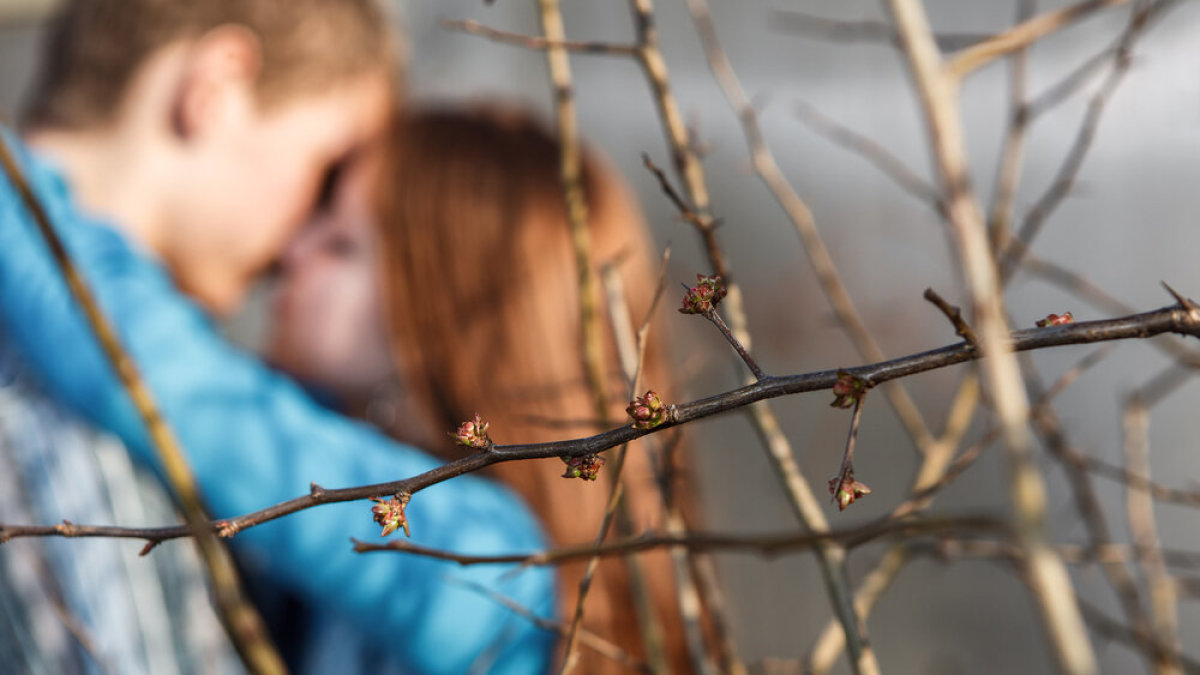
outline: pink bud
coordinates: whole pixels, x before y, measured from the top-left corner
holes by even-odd
[[[370,498],[376,504],[372,508],[375,522],[383,526],[381,536],[387,536],[399,528],[403,528],[406,536],[411,536],[405,513],[405,507],[409,500],[409,495],[401,494],[386,500],[379,498]]]
[[[650,429],[658,426],[666,421],[668,412],[660,397],[650,389],[642,397],[637,397],[627,406],[626,411],[634,422],[633,427],[641,429]]]
[[[837,380],[832,389],[836,399],[831,403],[831,407],[844,408],[851,408],[864,395],[867,389],[867,382],[861,378],[856,377],[844,370],[839,370]]]
[[[848,471],[839,484],[839,478],[835,477],[829,481],[829,490],[838,504],[839,510],[843,510],[856,500],[872,492],[868,486],[854,479],[852,471]]]
[[[463,422],[455,432],[450,434],[459,445],[474,448],[485,449],[491,446],[492,442],[487,433],[489,423],[483,422],[477,412],[473,419]]]
[[[579,478],[586,481],[594,481],[598,478],[598,473],[605,463],[605,458],[599,455],[594,454],[590,454],[579,457],[572,457],[565,460],[566,465],[566,469],[563,475],[564,478]]]
[[[727,292],[722,279],[719,275],[706,276],[697,274],[697,286],[690,287],[685,295],[682,306],[679,311],[686,314],[706,314],[714,309],[717,304],[726,296]]]
[[[1074,321],[1072,313],[1068,311],[1061,315],[1052,313],[1045,318],[1036,322],[1036,327],[1042,327],[1062,325],[1073,323]]]

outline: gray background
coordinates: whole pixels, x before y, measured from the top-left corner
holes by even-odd
[[[790,180],[809,205],[869,328],[890,356],[953,342],[950,328],[920,294],[931,285],[956,304],[963,301],[941,220],[861,159],[835,147],[797,122],[793,104],[801,100],[885,145],[922,175],[930,175],[925,133],[903,62],[890,47],[874,44],[831,44],[788,35],[771,16],[772,9],[796,9],[836,18],[883,18],[878,2],[715,1],[717,27],[743,84],[758,106],[767,137]],[[1157,283],[1164,279],[1186,294],[1200,297],[1200,227],[1200,5],[1187,1],[1141,39],[1129,75],[1108,108],[1074,193],[1047,224],[1034,250],[1078,272],[1132,306],[1147,310],[1170,303]],[[791,225],[748,168],[748,156],[736,120],[710,75],[682,0],[661,0],[657,9],[662,45],[679,102],[710,151],[705,161],[723,243],[745,292],[758,361],[770,372],[798,372],[860,363],[833,321]],[[871,636],[886,673],[1026,673],[1052,670],[1029,597],[1012,572],[997,563],[910,563],[870,619]],[[488,7],[476,0],[407,0],[395,6],[410,40],[410,88],[415,101],[503,98],[550,112],[543,55],[442,29],[441,18],[469,18],[519,33],[539,32],[534,3],[500,0]],[[658,247],[672,244],[671,280],[687,281],[706,267],[695,235],[677,218],[639,162],[644,151],[665,167],[669,160],[648,88],[632,60],[610,56],[573,56],[583,134],[621,167],[641,193]],[[721,555],[718,562],[735,612],[737,639],[746,660],[802,656],[829,615],[828,603],[810,555],[767,560],[745,555]],[[772,533],[795,526],[744,417],[734,415],[693,425],[691,437],[709,528]],[[1075,448],[1119,464],[1121,400],[1168,362],[1147,344],[1125,344],[1058,398],[1058,408]],[[843,514],[825,507],[835,528],[878,517],[901,499],[915,467],[915,452],[880,396],[867,409],[856,466],[875,493]],[[1200,472],[1198,388],[1193,381],[1152,410],[1152,444],[1154,476],[1175,487],[1193,487]],[[849,415],[829,408],[824,393],[772,402],[816,492],[835,473]],[[969,80],[962,99],[975,182],[985,203],[990,195],[1005,119],[1007,69],[994,64]],[[691,399],[733,386],[738,375],[710,327],[667,310],[662,316]],[[1100,77],[1033,127],[1018,201],[1018,216],[1031,206],[1056,172]],[[1032,50],[1030,88],[1036,94],[1115,39],[1125,24],[1127,8],[1102,12]],[[12,13],[0,31],[0,109],[11,118],[36,66],[37,8],[27,19]],[[1005,512],[1007,466],[994,448],[937,502],[937,514]],[[626,2],[565,0],[566,28],[571,39],[632,40],[632,23]],[[1039,280],[1019,275],[1008,294],[1010,312],[1020,326],[1068,308],[1081,320],[1105,315]],[[990,32],[1011,24],[1016,2],[939,0],[926,5],[938,31]],[[911,378],[909,388],[936,433],[962,368]],[[1084,542],[1085,534],[1058,466],[1042,458],[1051,487],[1050,508],[1056,539]],[[1168,505],[1156,508],[1166,545],[1182,549],[1200,547],[1193,511]],[[1093,567],[1072,570],[1082,597],[1115,617],[1120,613],[1111,591]],[[1123,647],[1095,640],[1106,673],[1140,672],[1145,665]],[[1034,359],[1051,381],[1091,350],[1081,346],[1038,354]],[[1127,540],[1121,486],[1096,479],[1117,539]],[[1180,608],[1185,650],[1199,654],[1200,614],[1186,597]],[[878,557],[878,546],[852,553],[849,570],[856,579]]]

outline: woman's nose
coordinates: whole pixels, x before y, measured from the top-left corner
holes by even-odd
[[[276,275],[283,277],[295,273],[296,269],[302,266],[316,248],[319,237],[320,228],[309,224],[298,232],[296,236],[287,244],[274,265]]]

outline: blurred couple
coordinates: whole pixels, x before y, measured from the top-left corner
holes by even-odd
[[[381,149],[355,157],[340,169],[316,213],[284,251],[273,296],[266,359],[342,411],[375,424],[395,438],[451,459],[464,455],[448,433],[477,413],[491,424],[489,434],[498,444],[547,442],[594,433],[601,428],[585,419],[595,409],[584,371],[578,285],[559,168],[559,144],[534,114],[498,104],[398,112],[391,138]],[[656,281],[648,254],[652,249],[636,199],[617,172],[592,152],[586,152],[582,179],[589,208],[592,265],[615,263],[627,292],[627,310],[639,321],[648,311]],[[594,542],[609,493],[607,473],[595,484],[563,479],[563,461],[551,459],[498,464],[489,473],[522,496],[546,529],[553,546]],[[644,657],[628,563],[614,558],[602,564],[587,602],[583,627],[628,651],[636,660]],[[677,669],[687,669],[669,561],[662,553],[643,556],[634,571],[651,594],[660,633],[669,636]],[[652,461],[661,461],[636,447],[625,463],[627,497],[637,531],[662,527],[664,508]],[[610,324],[606,318],[609,420],[622,420],[629,386],[620,372]],[[583,563],[559,570],[559,617],[573,616]],[[669,385],[657,337],[647,351],[647,380],[655,386]],[[591,653],[579,672],[623,672]]]

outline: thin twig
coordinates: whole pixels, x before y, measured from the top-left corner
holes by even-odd
[[[1066,290],[1106,313],[1114,316],[1133,313],[1132,307],[1118,299],[1086,278],[1064,267],[1027,252],[1022,260],[1022,270]],[[1168,337],[1167,339],[1152,341],[1155,347],[1175,360],[1179,365],[1189,369],[1200,369],[1200,350],[1189,347],[1182,339]],[[1180,369],[1174,368],[1177,373]]]
[[[561,637],[566,637],[569,631],[568,625],[538,615],[525,606],[485,585],[466,579],[454,577],[445,577],[449,583],[457,584],[482,595],[501,605],[515,614],[527,620],[540,629],[553,632]],[[629,669],[648,675],[652,672],[646,664],[635,659],[623,649],[600,636],[585,629],[580,629],[580,644],[587,646],[601,655]]]
[[[730,273],[728,264],[716,238],[704,173],[675,100],[670,92],[665,62],[658,47],[651,0],[631,0],[639,43],[642,47],[640,62],[654,90],[659,112],[672,152],[676,168],[703,225],[696,228],[704,243],[711,267],[724,281],[728,293],[724,301],[732,333],[748,350],[752,346],[740,287]],[[798,519],[815,533],[829,528],[824,516],[794,458],[791,447],[770,408],[764,404],[749,407],[750,420],[784,489],[790,505]],[[844,553],[837,545],[827,544],[817,548],[817,557],[831,602],[846,631],[853,669],[856,675],[873,675],[879,671],[866,637],[866,626],[854,616],[843,565]],[[701,31],[711,63],[713,51],[721,52],[713,31]],[[707,14],[707,6],[694,0],[688,3],[694,18],[699,10]],[[900,417],[905,420],[905,411],[900,410]],[[915,413],[915,405],[907,412]]]
[[[1107,7],[1125,4],[1130,0],[1087,0],[1060,9],[1047,12],[1031,18],[1005,31],[964,49],[948,59],[945,67],[949,77],[958,80],[993,61],[1015,51],[1022,50],[1048,35],[1073,25],[1088,14]]]
[[[1033,425],[1049,453],[1063,468],[1071,489],[1077,511],[1087,531],[1090,546],[1098,551],[1114,544],[1109,526],[1090,474],[1084,470],[1081,453],[1070,445],[1058,416],[1050,405],[1034,408],[1031,414]],[[1138,631],[1148,632],[1152,629],[1149,618],[1144,609],[1137,583],[1124,562],[1106,561],[1100,564],[1101,571],[1115,592],[1127,619]],[[1027,358],[1025,370],[1030,390],[1034,396],[1046,397],[1034,366]],[[1163,662],[1167,657],[1163,648],[1148,656],[1153,664]]]
[[[656,291],[649,310],[635,334],[623,285],[611,264],[602,268],[602,279],[608,300],[609,316],[623,374],[627,382],[629,399],[635,398],[638,388],[649,331],[655,308],[665,288],[665,274],[669,251],[664,256]],[[652,672],[661,673],[667,668],[663,642],[663,631],[651,599],[652,590],[647,587],[640,561],[629,556],[625,561],[629,569],[631,590],[643,644],[648,656],[648,667]],[[613,474],[623,485],[614,485],[609,504],[619,510],[618,518],[623,532],[631,531],[628,500],[613,502],[621,499],[620,494],[628,477],[623,470],[626,451],[623,447],[619,454],[617,470]],[[588,578],[598,559],[589,560],[584,579]]]
[[[688,6],[705,50],[709,65],[729,104],[739,118],[755,170],[793,224],[825,295],[840,323],[860,355],[867,361],[879,361],[886,357],[865,325],[838,272],[832,257],[819,233],[811,211],[785,178],[765,140],[757,115],[738,79],[721,45],[705,0],[688,0]],[[901,385],[883,387],[889,402],[917,448],[924,452],[932,438],[917,407]]]
[[[959,307],[951,305],[931,288],[926,288],[923,297],[940,309],[953,325],[957,334],[972,345],[978,345],[978,338],[973,330],[963,317]]]
[[[444,19],[441,24],[448,29],[484,37],[494,41],[518,46],[532,50],[562,49],[567,51],[590,54],[623,56],[628,57],[636,54],[636,45],[589,41],[554,40],[541,36],[526,35],[499,30],[472,20],[458,20]]]
[[[588,228],[588,211],[582,184],[582,160],[568,53],[562,44],[565,40],[565,30],[558,0],[538,0],[542,27],[548,45],[545,49],[554,95],[560,145],[560,171],[578,276],[584,365],[597,415],[604,419],[608,413],[607,395],[604,384],[604,363],[597,303],[597,289],[590,258],[590,234]],[[579,595],[567,642],[561,673],[567,673],[574,667],[579,628],[582,621],[585,600],[597,565],[592,560],[580,583]],[[624,463],[625,449],[623,445],[612,468],[613,491],[596,540],[601,541],[607,536],[620,495],[620,476]]]
[[[1121,484],[1130,490],[1136,490],[1150,495],[1154,501],[1192,508],[1200,508],[1200,490],[1182,490],[1168,487],[1153,481],[1146,476],[1087,455],[1084,459],[1085,468],[1099,476]]]
[[[840,43],[870,43],[889,44],[897,49],[901,47],[900,36],[891,25],[883,21],[861,20],[839,20],[822,17],[799,11],[775,9],[771,11],[769,21],[773,29],[807,38]],[[936,38],[940,48],[948,50],[961,49],[992,37],[983,33],[938,33]]]
[[[993,250],[1000,250],[1010,237],[1015,201],[1021,175],[1031,117],[1026,100],[1028,57],[1027,49],[1014,50],[1009,61],[1009,90],[1008,123],[996,177],[992,203],[988,219],[988,228]],[[1036,0],[1019,0],[1017,11],[1017,23],[1023,23],[1036,11]]]
[[[654,175],[664,193],[676,208],[683,219],[701,230],[715,227],[717,223],[702,217],[689,205],[674,187],[665,173],[653,162],[648,154],[643,153],[642,157],[644,166]]]
[[[671,253],[671,249],[668,245],[664,250],[658,275],[655,293],[641,325],[636,332],[636,354],[635,367],[630,384],[630,391],[635,394],[641,390],[642,380],[645,363],[645,353],[648,342],[648,336],[653,317],[661,300],[665,293],[668,267]]]
[[[712,623],[715,647],[720,668],[718,672],[728,675],[748,675],[747,668],[738,655],[737,645],[730,627],[732,623],[729,616],[729,610],[712,556],[689,553],[697,586],[702,590],[702,598]]]
[[[501,555],[469,555],[425,547],[406,539],[394,539],[385,543],[371,543],[353,540],[355,553],[392,552],[410,554],[457,563],[462,566],[491,565],[557,566],[595,557],[621,556],[672,547],[680,547],[699,552],[743,552],[769,557],[810,550],[828,542],[852,542],[857,546],[887,536],[912,537],[923,535],[947,536],[956,533],[978,536],[985,533],[1006,533],[1008,528],[1000,521],[989,517],[966,516],[953,518],[931,518],[895,521],[817,533],[791,533],[768,535],[725,534],[692,532],[682,537],[664,533],[648,532],[629,539],[606,542],[598,546],[587,544],[538,552]]]
[[[1081,612],[1093,629],[1102,637],[1120,642],[1137,651],[1145,652],[1152,649],[1155,642],[1154,636],[1139,632],[1115,621],[1099,610],[1087,603],[1081,601],[1080,606]],[[1181,658],[1181,664],[1183,672],[1195,675],[1200,673],[1200,662],[1190,658]]]
[[[932,548],[928,542],[914,541],[908,547],[910,555],[933,555],[948,560],[957,559],[1000,560],[1017,561],[1020,556],[1019,549],[1010,542],[975,538],[958,539],[951,537],[938,537]],[[1114,544],[1097,550],[1089,546],[1063,543],[1055,546],[1058,553],[1065,562],[1075,565],[1092,565],[1108,561],[1129,562],[1139,554],[1134,546]],[[1200,551],[1161,549],[1168,566],[1190,570],[1200,568]]]
[[[734,349],[738,355],[752,373],[756,380],[761,380],[767,376],[746,348],[733,334],[720,315],[715,309],[702,313],[708,320],[715,325],[726,340]]]
[[[999,260],[1001,281],[1007,281],[1021,262],[1021,256],[1030,246],[1044,224],[1069,194],[1095,138],[1103,113],[1127,73],[1132,62],[1132,50],[1136,40],[1154,16],[1172,4],[1171,0],[1163,2],[1145,4],[1134,11],[1115,51],[1114,63],[1106,79],[1090,101],[1082,123],[1070,148],[1052,182],[1026,215],[1016,239],[1021,245],[1008,244]]]
[[[795,104],[797,118],[815,132],[837,145],[865,159],[907,192],[940,212],[942,208],[940,194],[934,186],[881,144],[825,115],[808,103],[800,101]]]
[[[909,498],[895,507],[888,517],[894,519],[926,508],[932,501],[937,492],[969,467],[995,437],[987,435],[954,460],[954,452],[969,428],[979,401],[978,377],[975,372],[967,372],[963,378],[946,418],[944,432],[921,457],[921,463],[911,484]],[[854,604],[856,611],[865,619],[882,593],[895,579],[907,558],[906,549],[898,543],[891,546],[877,565],[865,575],[855,595]],[[844,635],[836,620],[830,620],[809,652],[806,668],[813,675],[822,675],[832,669],[838,655],[844,648]]]
[[[838,501],[841,491],[847,491],[852,497],[845,503],[839,502],[839,507],[844,509],[847,503],[852,502],[857,495],[856,491],[858,484],[855,480],[853,461],[862,415],[863,406],[866,398],[866,391],[855,398],[854,406],[846,443],[838,472],[835,477],[830,483],[834,499]]]
[[[1082,89],[1103,66],[1116,55],[1120,41],[1116,45],[1107,47],[1090,57],[1057,82],[1030,99],[1025,106],[1025,115],[1031,121],[1046,113]]]
[[[1154,504],[1146,492],[1130,488],[1126,492],[1127,517],[1134,545],[1138,553],[1135,557],[1149,592],[1151,612],[1149,631],[1156,639],[1156,649],[1151,653],[1155,658],[1156,671],[1162,675],[1173,675],[1181,672],[1178,612],[1178,597],[1173,580],[1167,570],[1161,551],[1161,545],[1154,513]],[[1134,395],[1127,402],[1123,413],[1124,447],[1128,470],[1132,473],[1148,477],[1150,473],[1148,418],[1148,411],[1141,399]]]

